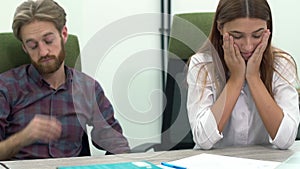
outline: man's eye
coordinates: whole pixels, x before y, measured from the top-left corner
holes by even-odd
[[[46,44],[52,44],[53,43],[52,39],[51,41],[45,41]]]
[[[28,42],[27,45],[28,48],[32,49],[36,49],[37,47],[37,43],[33,42]]]
[[[33,50],[37,48],[37,45],[36,44],[35,46],[30,48]]]

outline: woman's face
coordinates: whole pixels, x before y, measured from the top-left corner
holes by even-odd
[[[222,36],[226,33],[233,37],[234,41],[234,43],[238,46],[241,53],[241,54],[246,61],[250,58],[258,45],[261,41],[264,33],[267,28],[267,23],[265,20],[253,18],[239,18],[232,21],[228,22],[223,25],[223,27],[218,27],[221,34]]]

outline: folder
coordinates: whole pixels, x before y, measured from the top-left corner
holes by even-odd
[[[140,161],[136,162],[126,162],[118,163],[100,164],[87,165],[77,166],[61,166],[56,168],[59,169],[161,169],[161,168],[147,161]]]

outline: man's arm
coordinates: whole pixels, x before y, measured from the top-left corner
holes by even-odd
[[[19,132],[0,142],[0,160],[5,160],[9,159],[19,152],[22,148],[31,144],[37,141],[38,140],[40,140],[47,143],[51,141],[59,139],[62,129],[60,122],[54,118],[47,116],[40,115],[36,115],[31,121],[24,129]]]
[[[25,145],[23,141],[22,142],[23,135],[22,137],[22,132],[18,132],[20,133],[17,133],[8,138],[7,139],[0,142],[0,160],[7,160],[9,159],[19,152],[21,148],[23,148]]]
[[[120,124],[116,119],[115,120],[113,107],[108,99],[105,95],[100,85],[96,83],[95,94],[96,92],[96,103],[99,109],[99,110],[94,112],[93,116],[93,120],[92,122],[94,127],[91,134],[92,135],[93,143],[95,143],[100,147],[112,154],[126,153],[130,152],[130,147],[129,149],[128,141],[123,134],[123,132]]]

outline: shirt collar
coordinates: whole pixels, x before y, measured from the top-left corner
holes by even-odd
[[[50,86],[50,84],[46,82],[36,68],[31,64],[30,64],[28,68],[28,76],[32,78],[31,79],[41,87],[44,85]],[[72,69],[66,66],[64,66],[66,75],[66,84],[62,85],[64,86],[67,85],[67,86],[72,83],[73,74]]]

